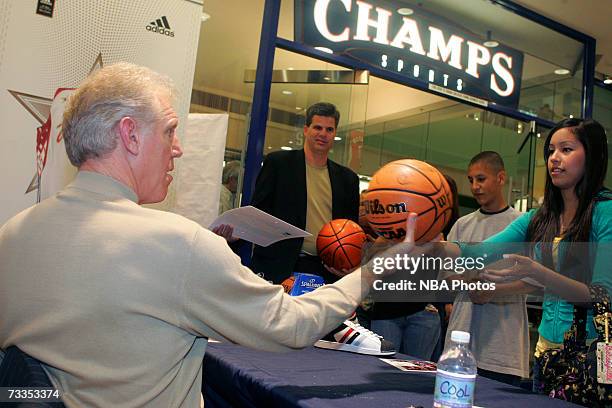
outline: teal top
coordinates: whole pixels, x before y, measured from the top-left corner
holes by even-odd
[[[598,244],[588,248],[593,252],[591,264],[593,269],[591,284],[597,284],[603,286],[612,294],[612,199],[597,202],[594,208],[590,238],[590,242]],[[518,218],[502,231],[477,245],[468,245],[464,243],[459,243],[462,251],[462,256],[477,257],[486,253],[486,264],[501,258],[504,253],[509,253],[507,245],[486,245],[490,244],[501,244],[525,242],[529,223],[536,210],[532,210]],[[543,300],[543,314],[539,329],[540,335],[550,342],[563,343],[564,334],[571,326],[573,319],[573,305],[559,297],[546,293]],[[592,312],[589,311],[587,322],[587,333],[589,340],[597,337],[592,318]],[[563,275],[565,267],[563,263],[565,246],[560,243],[558,257],[559,261],[556,270]],[[535,245],[535,261],[541,261],[541,254],[539,246]],[[612,193],[606,191],[603,195],[608,198],[612,198]]]

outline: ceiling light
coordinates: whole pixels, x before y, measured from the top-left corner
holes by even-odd
[[[282,90],[281,93],[285,95],[289,95],[293,94],[293,92],[289,90]]]
[[[285,151],[293,150],[292,147],[286,146],[281,146],[281,150],[287,150]]]
[[[604,84],[608,85],[612,84],[612,78],[608,76],[607,75],[603,81]]]
[[[329,81],[332,79],[328,76],[326,76],[322,78],[325,79],[323,80]]]
[[[554,73],[558,75],[565,75],[570,73],[571,72],[567,69],[563,68],[559,68],[554,70]]]
[[[335,141],[339,141],[343,139],[342,138],[337,136],[335,137],[334,138]]]
[[[487,32],[486,39],[486,41],[482,44],[486,47],[491,48],[497,47],[499,44],[499,42],[492,39],[491,32],[489,29]]]
[[[413,9],[405,7],[397,9],[398,14],[405,16],[408,16],[413,14],[414,13]]]
[[[315,49],[326,53],[333,54],[333,50],[329,49],[331,48],[323,47],[314,47]]]
[[[287,70],[294,70],[294,67],[288,67]]]
[[[296,106],[295,109],[298,110],[302,110],[303,108],[299,106]]]
[[[208,14],[203,12],[201,15],[201,22],[204,22],[208,20],[211,16]]]

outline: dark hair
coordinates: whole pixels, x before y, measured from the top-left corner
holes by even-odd
[[[455,223],[460,217],[459,209],[458,190],[456,182],[452,177],[446,174],[443,174],[445,178],[449,185],[451,191],[452,197],[452,209],[450,218],[442,232],[445,240],[446,239],[452,227]]]
[[[306,126],[310,126],[312,120],[315,115],[327,117],[334,117],[335,121],[336,129],[339,122],[340,114],[335,105],[325,102],[319,102],[312,105],[307,109],[306,114]]]
[[[497,152],[493,151],[483,151],[474,156],[471,160],[468,166],[469,167],[479,162],[483,162],[492,168],[491,169],[497,173],[501,171],[505,170],[504,162],[501,156]]]
[[[607,140],[605,130],[597,121],[590,119],[569,118],[563,120],[550,130],[544,145],[544,157],[546,166],[550,155],[549,147],[552,136],[560,129],[569,128],[572,133],[577,136],[585,151],[585,164],[584,175],[574,188],[579,201],[575,216],[565,235],[567,240],[573,242],[588,242],[591,230],[593,213],[595,202],[607,199],[599,194],[604,188],[604,182],[607,170],[608,156]],[[554,186],[547,168],[543,205],[533,217],[528,227],[527,236],[529,241],[549,243],[560,234],[560,216],[565,208],[560,189]]]

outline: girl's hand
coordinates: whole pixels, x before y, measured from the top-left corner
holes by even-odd
[[[492,282],[498,282],[500,283],[512,281],[528,278],[538,280],[542,266],[542,265],[528,257],[515,254],[504,254],[502,258],[515,261],[513,266],[501,269],[485,269],[481,274],[482,278]]]

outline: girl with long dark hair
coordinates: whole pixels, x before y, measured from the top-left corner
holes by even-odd
[[[481,245],[474,246],[459,244],[462,256],[481,256],[484,250],[497,254],[488,258],[489,263],[505,253],[509,243],[530,243],[528,252],[531,256],[508,254],[502,256],[515,262],[513,266],[498,270],[485,270],[481,277],[488,280],[500,282],[519,279],[543,286],[544,290],[543,313],[536,350],[536,358],[549,348],[560,348],[563,344],[564,333],[570,329],[574,314],[574,305],[590,307],[592,303],[590,285],[597,285],[612,293],[612,192],[604,186],[608,160],[607,138],[603,128],[597,121],[571,118],[560,122],[551,130],[544,144],[544,156],[547,166],[546,181],[543,205],[539,209],[530,211],[517,219],[504,230],[488,239]],[[587,339],[596,339],[596,332],[592,320],[592,311],[588,311],[587,324]],[[536,366],[534,370],[534,390],[543,390],[538,374]]]

